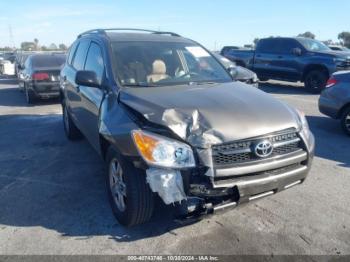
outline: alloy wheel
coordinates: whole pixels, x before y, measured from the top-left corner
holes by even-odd
[[[113,198],[114,201],[117,207],[121,212],[125,211],[126,207],[126,186],[123,177],[123,172],[121,167],[117,160],[118,159],[114,159],[110,162],[109,171],[109,182],[110,188]]]
[[[310,76],[308,80],[309,84],[310,87],[314,89],[320,88],[322,84],[320,78],[314,75],[312,76]]]
[[[345,125],[346,129],[350,132],[350,111],[349,113],[345,118]]]

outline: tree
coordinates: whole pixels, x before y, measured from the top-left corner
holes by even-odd
[[[328,46],[329,45],[335,44],[334,43],[330,38],[329,40],[323,41],[322,42]]]
[[[47,47],[51,50],[57,50],[58,49],[56,45],[57,44],[51,43],[49,47]]]
[[[303,37],[308,38],[315,39],[316,35],[309,31],[306,32],[298,35],[298,37]]]
[[[60,45],[59,43],[59,49],[62,50],[67,50],[67,46],[65,44],[61,43]]]
[[[41,45],[41,50],[44,51],[48,51],[48,49],[44,44],[42,47]]]
[[[34,42],[35,48],[34,46],[35,50],[38,50],[39,45],[39,41],[36,37],[34,40]]]
[[[14,50],[10,47],[6,46],[4,47],[2,47],[1,46],[0,51],[10,51]]]
[[[35,43],[33,42],[22,42],[21,45],[21,49],[25,51],[31,51],[35,49]]]
[[[256,46],[260,39],[259,38],[256,38],[253,40],[254,46]]]
[[[345,31],[343,32],[338,35],[338,39],[340,40],[341,44],[349,48],[350,48],[350,32],[345,32]]]

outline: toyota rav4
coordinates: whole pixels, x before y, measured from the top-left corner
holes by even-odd
[[[129,29],[96,29],[81,34],[72,45],[61,73],[60,84],[64,129],[68,138],[72,140],[85,136],[106,162],[106,181],[108,194],[113,212],[120,223],[127,226],[143,223],[150,219],[154,210],[154,202],[157,195],[168,205],[173,204],[181,218],[196,217],[222,210],[287,189],[304,181],[310,168],[314,152],[314,139],[303,113],[275,99],[271,96],[249,85],[233,81],[231,75],[210,52],[197,43],[174,33]]]

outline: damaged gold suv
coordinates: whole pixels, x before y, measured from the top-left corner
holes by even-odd
[[[271,96],[253,87],[233,80],[229,72],[202,45],[173,33],[130,29],[96,29],[80,34],[71,47],[61,74],[60,92],[63,111],[63,122],[67,137],[73,140],[85,136],[107,163],[106,181],[112,210],[120,223],[127,226],[143,223],[150,219],[153,213],[155,196],[159,195],[166,205],[173,204],[181,218],[198,217],[231,207],[281,191],[303,182],[310,168],[314,152],[314,138],[302,113],[275,99]]]

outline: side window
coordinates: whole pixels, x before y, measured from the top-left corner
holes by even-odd
[[[278,41],[275,39],[262,39],[264,40],[260,40],[257,47],[257,51],[263,53],[276,53],[276,50],[278,46]]]
[[[30,62],[31,58],[30,58],[26,59],[26,60],[24,64],[25,69],[28,69],[30,66]]]
[[[85,60],[88,47],[89,47],[89,41],[85,40],[86,41],[82,40],[79,44],[76,52],[75,53],[72,66],[77,70],[82,70],[84,67]]]
[[[93,71],[96,73],[99,83],[101,83],[103,75],[104,69],[104,65],[103,58],[102,54],[101,49],[96,43],[92,42],[89,49],[84,69],[89,71]]]
[[[292,49],[299,47],[298,43],[294,40],[290,39],[283,39],[279,41],[279,44],[277,49],[279,53],[286,54],[290,54],[292,53]]]
[[[78,41],[74,42],[71,46],[69,50],[69,54],[67,60],[69,65],[70,64],[71,66],[73,58],[75,52],[78,45]]]

